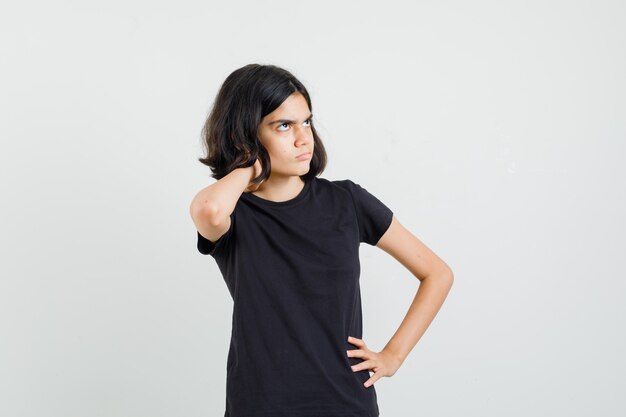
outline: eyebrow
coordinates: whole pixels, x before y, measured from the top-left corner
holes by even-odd
[[[272,121],[267,124],[270,125],[270,126],[274,124],[281,123],[279,124],[288,123],[294,123],[295,121],[287,119],[280,119],[278,120]],[[313,114],[310,114],[306,120],[305,118],[305,121],[313,118]]]

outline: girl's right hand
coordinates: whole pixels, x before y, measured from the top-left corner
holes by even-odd
[[[256,184],[252,183],[252,180],[260,175],[262,171],[262,167],[259,159],[258,157],[254,165],[250,167],[248,167],[251,171],[250,181],[244,192],[256,191],[265,180],[263,180],[258,184]]]

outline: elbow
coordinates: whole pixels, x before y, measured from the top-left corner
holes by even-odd
[[[446,266],[430,273],[424,277],[420,277],[414,274],[419,280],[423,282],[423,281],[427,280],[438,283],[442,285],[446,285],[449,289],[451,287],[454,281],[454,275],[451,269]]]
[[[448,281],[451,287],[454,281],[454,274],[452,270],[447,264],[444,270],[441,275]]]
[[[202,219],[203,223],[208,224],[212,226],[219,226],[223,220],[221,215],[222,211],[217,205],[209,201],[203,202],[195,202],[191,205],[190,210],[191,215],[195,219]]]
[[[438,273],[434,274],[433,274],[439,282],[446,283],[449,289],[453,284],[454,280],[454,274],[452,270],[448,267],[446,266],[445,268],[441,269]]]

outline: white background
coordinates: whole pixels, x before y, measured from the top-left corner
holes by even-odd
[[[323,178],[355,180],[390,207],[400,222],[444,259],[455,272],[454,286],[439,314],[395,376],[376,382],[381,417],[428,416],[622,416],[626,413],[624,271],[626,192],[623,167],[626,133],[626,6],[620,1],[291,2],[37,1],[3,4],[0,9],[0,209],[0,415],[10,417],[219,416],[224,414],[226,358],[230,333],[232,301],[214,260],[196,251],[196,231],[187,210],[196,191],[213,182],[208,168],[197,161],[201,154],[200,130],[221,83],[230,72],[248,63],[276,64],[293,72],[311,92],[316,125],[330,156]],[[391,257],[376,247],[361,245],[364,339],[371,349],[380,350],[394,333],[416,292],[419,281]]]

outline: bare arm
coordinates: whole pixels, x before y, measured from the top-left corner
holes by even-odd
[[[227,231],[230,226],[230,217],[241,194],[251,186],[250,181],[260,173],[260,163],[258,160],[253,166],[242,168],[237,168],[214,183],[204,188],[197,193],[192,200],[189,209],[190,214],[197,229],[204,237],[212,241],[216,240]]]
[[[394,217],[388,230],[376,245],[391,255],[410,271],[420,282],[416,295],[407,313],[399,327],[391,339],[383,349],[392,353],[402,363],[425,332],[440,309],[450,290],[454,280],[452,271],[447,264],[410,232],[401,225]]]
[[[388,377],[394,375],[426,330],[438,312],[449,292],[454,280],[453,273],[447,264],[410,232],[402,226],[394,216],[388,229],[375,245],[392,256],[410,271],[420,282],[416,295],[405,317],[397,330],[381,352],[371,351],[363,340],[351,337],[348,341],[359,348],[347,351],[348,356],[362,358],[363,362],[351,367],[354,372],[370,368],[375,373],[363,384],[367,388],[382,377]]]

